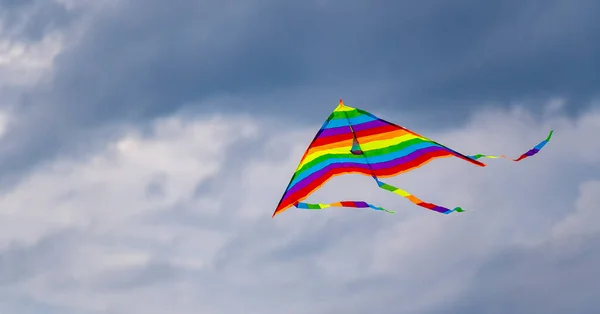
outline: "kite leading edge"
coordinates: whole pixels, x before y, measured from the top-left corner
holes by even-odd
[[[552,130],[546,139],[516,159],[511,159],[503,155],[496,156],[480,154],[467,156],[403,127],[379,118],[367,111],[347,106],[340,100],[339,104],[326,120],[311,142],[304,154],[285,191],[272,217],[294,206],[299,209],[316,210],[333,207],[369,208],[390,213],[395,212],[361,201],[344,201],[327,204],[311,204],[301,202],[333,177],[348,174],[359,174],[371,176],[380,188],[404,197],[416,205],[444,214],[465,211],[459,207],[452,209],[423,201],[406,191],[383,182],[379,178],[391,177],[420,167],[435,159],[451,157],[456,157],[481,167],[487,166],[477,159],[484,158],[505,158],[514,161],[520,161],[537,153],[547,144],[553,134]]]

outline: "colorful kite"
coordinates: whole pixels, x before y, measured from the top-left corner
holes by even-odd
[[[371,176],[381,188],[404,197],[419,206],[444,214],[465,211],[459,207],[450,209],[434,204],[425,202],[406,191],[380,181],[379,178],[391,177],[420,167],[435,159],[455,156],[478,166],[485,167],[484,163],[477,160],[481,158],[509,158],[503,155],[493,156],[480,154],[467,156],[405,128],[379,118],[363,110],[346,106],[340,98],[340,103],[327,119],[305,152],[272,217],[293,206],[300,209],[317,210],[332,207],[368,208],[393,213],[383,208],[361,201],[344,201],[328,204],[310,204],[301,202],[333,177],[346,174],[359,174]],[[551,138],[553,130],[548,137],[539,144],[513,161],[519,161],[538,153]]]

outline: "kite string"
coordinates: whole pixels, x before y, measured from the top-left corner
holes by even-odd
[[[346,112],[343,112],[344,116],[345,116],[347,121],[353,137],[353,141],[355,141],[358,145],[360,148],[360,142],[359,142],[354,130],[352,126],[352,124]],[[362,157],[364,158],[367,165],[368,166],[372,176],[376,181],[377,179],[375,173],[373,169],[365,152],[361,149],[360,149]]]
[[[379,187],[385,190],[401,196],[406,198],[414,204],[434,211],[442,213],[447,214],[454,212],[465,212],[462,208],[458,207],[451,209],[431,203],[425,202],[408,192],[404,190],[386,183],[379,180],[374,171],[370,163],[367,154],[361,147],[360,151],[371,173],[371,175],[376,182]],[[348,124],[353,136],[353,139],[358,145],[360,148],[360,143],[356,135],[349,117],[345,111],[344,113]]]

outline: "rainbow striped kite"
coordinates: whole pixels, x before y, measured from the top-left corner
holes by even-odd
[[[478,166],[485,167],[484,163],[477,160],[481,158],[509,158],[503,155],[497,156],[479,154],[467,156],[405,128],[379,118],[363,110],[346,106],[340,98],[340,103],[327,119],[308,147],[288,185],[272,217],[293,206],[300,209],[317,210],[332,207],[368,208],[393,213],[383,208],[361,201],[344,201],[328,204],[310,204],[301,202],[333,177],[346,174],[359,174],[371,176],[381,188],[404,197],[419,206],[444,214],[464,211],[459,207],[451,209],[423,201],[408,192],[380,181],[379,178],[391,177],[420,167],[437,158],[457,157]],[[518,161],[537,154],[551,138],[553,130],[546,139],[513,161]]]

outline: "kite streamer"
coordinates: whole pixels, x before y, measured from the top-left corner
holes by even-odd
[[[348,174],[359,174],[371,176],[381,188],[406,198],[416,205],[441,213],[464,212],[459,206],[452,209],[423,201],[408,192],[383,182],[379,178],[391,177],[420,167],[435,159],[451,157],[456,157],[481,167],[487,166],[477,159],[484,158],[509,158],[503,155],[497,156],[479,154],[467,156],[403,127],[379,118],[366,111],[346,106],[340,98],[340,103],[324,123],[313,139],[303,156],[286,189],[272,217],[293,206],[300,209],[317,210],[332,207],[367,208],[391,213],[395,212],[361,201],[344,201],[328,204],[311,204],[301,202],[333,177]],[[552,130],[547,139],[513,161],[519,161],[536,154],[551,138]]]
[[[530,157],[538,153],[550,140],[552,136],[553,132],[554,131],[550,131],[548,137],[533,148],[520,156],[520,157],[516,159],[512,159],[504,155],[494,156],[490,155],[478,154],[470,156],[469,157],[475,160],[482,158],[503,158],[511,160],[517,162],[515,161],[520,161],[525,158]]]

